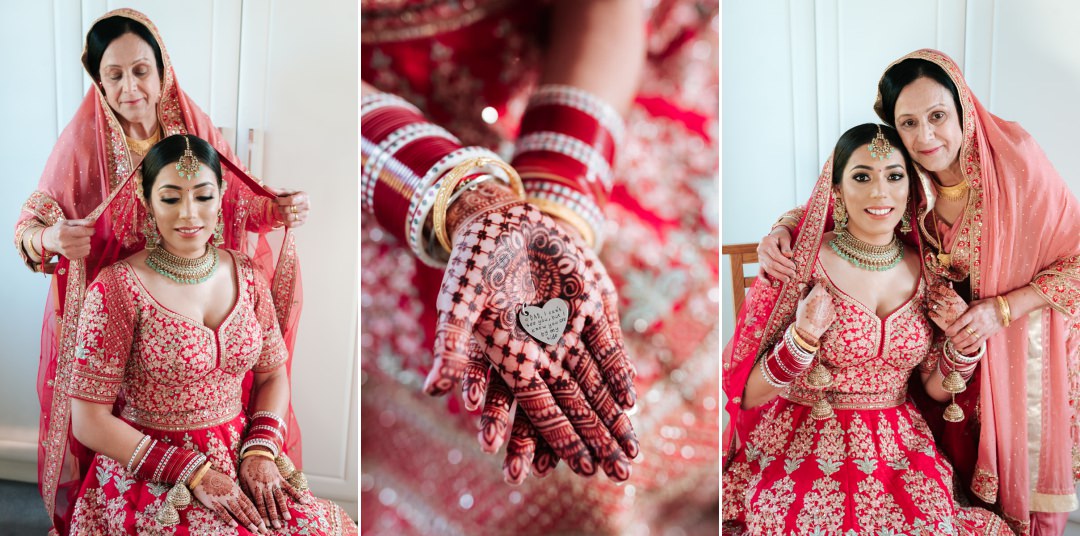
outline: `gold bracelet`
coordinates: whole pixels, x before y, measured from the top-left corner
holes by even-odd
[[[242,454],[240,459],[243,460],[249,457],[256,456],[264,457],[273,461],[276,457],[272,452],[261,450],[250,449]]]
[[[787,228],[790,232],[794,232],[796,229],[799,221],[795,218],[786,214],[780,217],[770,228],[770,232],[777,227],[781,226]]]
[[[1009,327],[1011,320],[1011,310],[1008,302],[1006,298],[1000,295],[996,297],[999,312],[1003,323],[1003,327]]]
[[[793,338],[798,345],[804,350],[810,353],[816,353],[820,346],[815,346],[810,344],[801,337],[798,332],[798,329],[793,326],[791,331]]]
[[[446,213],[449,206],[449,200],[454,191],[463,178],[472,170],[491,165],[504,171],[511,187],[520,199],[524,199],[525,195],[523,184],[519,175],[511,166],[502,161],[487,157],[478,157],[465,161],[451,169],[441,180],[441,184],[435,198],[432,210],[434,233],[440,244],[447,252],[451,252],[452,248],[446,227]]]
[[[553,201],[545,199],[533,198],[528,198],[527,201],[534,205],[542,211],[552,216],[558,217],[577,230],[583,239],[590,248],[594,247],[595,243],[595,236],[591,226],[581,216],[571,209],[563,205]]]
[[[208,460],[203,466],[199,468],[189,480],[188,487],[191,490],[195,490],[194,489],[201,481],[212,465]]]

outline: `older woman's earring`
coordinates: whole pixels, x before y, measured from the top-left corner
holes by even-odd
[[[223,233],[224,226],[223,221],[223,217],[221,207],[219,209],[217,217],[218,219],[213,236],[212,243],[215,247],[220,247],[224,244]]]
[[[901,233],[909,233],[912,231],[911,222],[911,218],[910,209],[905,209],[901,222],[900,229]]]
[[[145,249],[152,250],[156,248],[160,241],[160,236],[157,229],[156,221],[152,215],[148,215],[143,224],[142,233],[145,238]]]
[[[834,197],[834,204],[833,214],[834,226],[834,231],[838,234],[846,232],[846,228],[848,217],[844,203],[839,197]]]

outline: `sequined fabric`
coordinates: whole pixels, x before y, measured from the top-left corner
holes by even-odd
[[[143,433],[171,445],[180,446],[205,454],[215,469],[235,479],[239,463],[239,451],[247,420],[241,408],[241,384],[247,370],[267,372],[282,366],[287,358],[267,284],[248,257],[233,253],[239,290],[234,307],[219,327],[213,330],[158,303],[125,261],[104,269],[88,290],[79,329],[76,367],[69,396],[92,402],[112,405],[121,392],[127,400],[120,417]],[[136,479],[118,461],[96,454],[76,500],[69,534],[250,534],[245,528],[231,528],[198,502],[180,511],[181,524],[164,528],[154,519],[170,486]],[[305,506],[288,499],[292,520],[273,534],[356,534],[356,526],[338,506],[326,500]]]
[[[483,454],[476,439],[478,417],[461,409],[459,395],[433,400],[420,389],[432,357],[436,297],[443,273],[423,266],[367,214],[362,215],[361,243],[362,267],[361,487],[362,529],[375,534],[661,534],[668,529],[686,534],[716,534],[719,481],[718,307],[717,54],[718,5],[708,2],[664,2],[650,13],[649,59],[636,102],[626,117],[627,139],[618,149],[614,190],[605,210],[607,239],[600,255],[619,291],[621,320],[628,350],[637,369],[638,403],[630,418],[641,442],[642,454],[633,462],[631,478],[621,487],[601,477],[582,479],[562,464],[550,475],[511,488],[502,481],[502,455]],[[520,3],[495,12],[461,30],[411,40],[365,46],[361,52],[362,80],[408,100],[467,144],[509,149],[530,92],[536,85],[543,56],[541,22],[547,18],[545,3]],[[487,106],[497,111],[498,119],[490,125],[480,115]]]
[[[740,445],[723,474],[723,506],[724,534],[898,534],[921,535],[952,534],[1012,534],[1001,519],[983,509],[962,507],[953,494],[953,468],[936,448],[927,424],[913,403],[905,398],[908,379],[914,370],[932,356],[932,328],[926,316],[925,281],[921,281],[913,297],[883,319],[835,286],[818,262],[814,275],[831,293],[838,317],[823,337],[819,358],[833,373],[834,385],[825,391],[837,416],[819,421],[810,416],[810,405],[821,396],[807,385],[804,374],[777,398],[759,407],[742,411],[736,426]]]

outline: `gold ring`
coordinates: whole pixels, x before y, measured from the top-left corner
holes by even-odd
[[[968,326],[965,330],[968,334],[974,337],[978,338],[978,332],[972,328]]]
[[[291,205],[289,208],[290,212],[294,214],[297,214],[299,211],[298,207],[295,205]]]

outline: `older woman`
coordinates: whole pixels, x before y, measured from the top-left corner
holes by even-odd
[[[923,184],[927,200],[919,210],[917,222],[928,246],[924,259],[927,269],[951,281],[971,306],[950,325],[945,333],[962,353],[987,343],[987,356],[974,388],[959,402],[973,410],[978,403],[978,429],[947,426],[944,433],[954,460],[975,460],[974,468],[957,468],[970,477],[969,488],[979,499],[998,505],[1014,530],[1021,533],[1060,534],[1064,529],[1065,513],[1077,508],[1073,471],[1080,461],[1080,429],[1075,418],[1076,382],[1070,379],[1078,363],[1075,319],[1080,305],[1080,205],[1034,141],[1020,126],[992,115],[976,100],[954,61],[938,51],[920,49],[891,64],[880,81],[876,111],[883,120],[896,126],[906,147],[927,179]],[[799,210],[788,214],[758,248],[765,272],[781,281],[795,274],[789,248],[791,223],[800,220]],[[978,443],[960,438],[964,433],[979,435]],[[1028,382],[1016,382],[1018,373]]]
[[[150,148],[162,137],[180,133],[196,134],[208,140],[229,160],[237,159],[208,117],[188,97],[178,85],[169,57],[154,25],[143,14],[123,8],[106,14],[95,22],[88,33],[82,62],[94,83],[53,149],[37,188],[24,205],[15,228],[15,246],[30,269],[52,274],[56,266],[50,262],[56,257],[96,268],[102,253],[118,247],[130,252],[142,248],[142,241],[119,241],[120,229],[94,225],[94,212],[136,167]],[[88,459],[76,443],[67,441],[68,407],[65,397],[53,395],[64,355],[61,338],[65,330],[71,331],[78,318],[67,313],[76,310],[81,294],[64,287],[71,272],[64,270],[55,273],[45,311],[38,390],[42,407],[41,448],[39,455],[39,485],[55,526],[61,531],[70,512],[66,507]],[[268,231],[273,227],[302,225],[308,214],[307,194],[282,192],[275,198],[255,196],[239,187],[226,195],[227,248],[246,249],[247,233]],[[293,425],[288,443],[298,457],[299,437]],[[296,307],[283,311],[296,317],[300,309]],[[65,467],[71,471],[54,471],[49,466]]]
[[[190,135],[173,135],[154,146],[142,162],[143,173],[124,182],[105,210],[121,204],[136,189],[148,213],[147,248],[101,270],[87,290],[79,325],[75,365],[69,391],[72,401],[72,429],[77,439],[96,454],[74,505],[70,534],[142,534],[167,529],[179,534],[356,533],[356,527],[336,505],[309,497],[306,480],[282,453],[290,391],[285,365],[288,356],[266,280],[245,254],[216,248],[225,241],[221,219],[224,183],[218,153],[207,142]],[[249,369],[254,372],[253,395],[245,408],[241,383]],[[122,390],[126,402],[119,416],[113,415],[113,405]]]
[[[922,415],[907,394],[910,376],[938,401],[950,400],[948,376],[970,374],[982,352],[968,357],[937,341],[943,334],[930,323],[942,318],[928,308],[931,298],[951,291],[930,286],[938,276],[924,272],[911,222],[913,192],[910,162],[894,129],[865,123],[842,135],[811,196],[795,248],[798,271],[781,289],[760,278],[740,313],[735,335],[724,352],[725,386],[731,418],[723,477],[725,534],[960,534],[983,535],[1011,533],[1002,520],[983,509],[962,507],[952,495],[953,467],[938,450]]]

